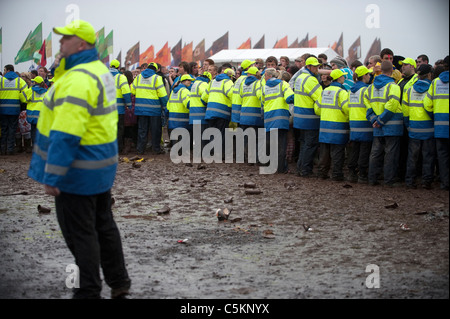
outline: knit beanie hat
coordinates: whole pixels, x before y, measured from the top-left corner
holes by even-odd
[[[339,68],[344,68],[348,67],[347,63],[345,59],[339,56],[338,56],[334,58],[328,63],[332,64],[332,63],[336,64]]]

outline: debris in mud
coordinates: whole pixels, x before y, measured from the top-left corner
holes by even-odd
[[[163,215],[171,213],[170,212],[170,207],[166,206],[164,206],[164,207],[158,210],[157,209],[157,214],[159,215]]]
[[[284,182],[284,187],[288,190],[296,189],[296,185],[295,182],[289,181],[285,183]]]
[[[37,208],[39,213],[42,214],[49,214],[51,211],[51,209],[40,205],[38,205]]]
[[[206,165],[204,164],[199,164],[197,167],[198,170],[205,169],[206,169]]]
[[[405,231],[410,230],[410,228],[406,225],[408,224],[403,223],[401,224],[400,225],[400,229],[401,229]]]
[[[216,217],[217,215],[219,221],[221,221],[228,220],[230,213],[231,215],[231,210],[228,210],[228,208],[223,208],[225,209],[217,209],[216,213]]]
[[[244,183],[244,188],[256,188],[256,184],[251,182],[246,182],[248,183]]]
[[[303,229],[304,227],[305,231],[312,231],[312,229],[309,225],[305,224],[303,224]]]
[[[177,176],[176,178],[174,178],[170,181],[175,182],[179,181],[179,179]]]
[[[132,161],[140,162],[144,161],[144,158],[140,157],[136,155],[136,156],[130,158],[129,160]]]
[[[187,238],[185,239],[176,241],[179,243],[187,244],[185,243],[187,243],[189,239]]]
[[[155,218],[155,216],[145,215],[126,215],[122,216],[123,218],[128,219],[139,219],[150,220],[154,220]]]
[[[141,166],[141,164],[137,162],[133,162],[132,167],[135,168],[140,168]]]
[[[399,206],[395,201],[393,204],[387,205],[386,204],[385,208],[390,209],[395,209],[399,207]]]
[[[263,231],[263,238],[270,239],[274,239],[275,237],[275,236],[272,230],[267,230]]]
[[[242,220],[242,218],[235,218],[229,221],[232,223],[238,222]]]
[[[224,199],[224,203],[232,203],[233,201],[233,197],[229,197],[231,198]]]
[[[263,193],[262,192],[262,191],[258,189],[246,189],[245,192],[245,194],[251,195],[255,195]]]
[[[343,188],[352,188],[353,186],[349,184],[345,184],[344,183]]]

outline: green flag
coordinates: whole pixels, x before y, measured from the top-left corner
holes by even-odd
[[[113,53],[113,31],[112,31],[105,37],[104,42],[104,50],[103,52],[99,52],[99,56],[100,60],[102,60],[106,58],[109,55]]]
[[[31,31],[15,58],[15,64],[32,60],[35,52],[40,50],[42,43],[42,21],[31,34]]]
[[[104,32],[104,26],[103,28],[96,32],[96,47],[98,54],[99,57],[101,57],[106,48]]]

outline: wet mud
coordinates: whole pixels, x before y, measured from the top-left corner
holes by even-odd
[[[174,164],[166,154],[155,156],[146,155],[141,162],[121,160],[112,193],[114,198],[113,214],[121,233],[127,267],[132,283],[130,298],[139,299],[206,298],[210,299],[255,298],[289,299],[308,298],[449,298],[449,192],[440,190],[437,182],[432,190],[383,187],[298,177],[294,174],[259,175],[259,167],[246,164]],[[62,236],[56,217],[53,198],[45,194],[42,186],[27,177],[30,154],[0,157],[0,298],[71,298],[71,290],[66,287],[66,267],[74,262]],[[103,283],[102,297],[109,298],[110,289]],[[379,274],[379,288],[374,287],[375,274]],[[38,205],[51,211],[38,212]],[[295,172],[295,164],[291,164],[290,170]]]

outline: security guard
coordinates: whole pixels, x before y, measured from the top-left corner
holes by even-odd
[[[243,130],[251,129],[255,131],[257,149],[256,147],[256,161],[258,161],[259,140],[258,129],[264,127],[264,111],[261,104],[261,82],[258,78],[259,69],[253,66],[247,70],[247,75],[240,87],[239,98],[239,102],[241,106],[240,119],[240,125]],[[248,156],[248,138],[245,134],[245,148]]]
[[[231,116],[231,112],[233,89],[233,82],[230,76],[234,76],[234,70],[227,68],[212,81],[208,90],[205,91],[202,95],[202,100],[207,103],[207,107],[205,117],[209,127],[216,128],[219,130],[222,136],[222,150],[225,151],[225,131],[229,126]],[[222,155],[225,155],[223,151]]]
[[[4,75],[0,79],[0,124],[1,128],[0,151],[1,155],[14,155],[15,135],[18,125],[18,120],[21,109],[21,103],[25,110],[26,96],[25,91],[27,88],[26,82],[15,73],[13,65],[6,65],[4,68]]]
[[[273,147],[276,145],[270,145],[270,133],[273,129],[278,131],[278,141],[277,145],[278,149],[278,164],[277,173],[285,173],[288,171],[286,158],[287,142],[287,135],[289,128],[289,120],[290,114],[288,105],[294,103],[294,93],[287,82],[284,81],[277,78],[280,74],[273,68],[269,68],[265,70],[265,84],[262,88],[261,95],[261,99],[264,109],[264,125],[266,132],[266,138],[267,148]]]
[[[297,172],[299,176],[308,177],[312,175],[314,158],[319,145],[319,136],[320,118],[314,113],[314,103],[318,100],[322,93],[322,88],[318,81],[317,77],[320,64],[316,57],[309,57],[305,63],[305,67],[297,78],[294,83],[294,91],[295,95],[294,102],[294,116],[293,125],[294,129],[300,130],[300,139],[301,141],[299,157],[297,165]]]
[[[32,81],[33,87],[26,89],[27,103],[27,107],[26,111],[27,115],[27,121],[31,126],[31,139],[34,145],[36,133],[36,129],[41,107],[42,106],[42,102],[47,91],[45,87],[45,83],[42,77],[36,76]],[[29,147],[25,144],[25,148]],[[26,143],[29,140],[25,140]]]
[[[201,75],[197,77],[192,85],[190,90],[189,109],[189,123],[191,133],[196,128],[200,128],[200,141],[195,140],[196,136],[197,135],[193,134],[193,143],[200,143],[203,147],[205,143],[201,138],[202,135],[206,127],[207,123],[205,119],[207,102],[206,104],[201,98],[204,92],[207,90],[212,79],[212,75],[208,71],[204,71]]]
[[[96,38],[95,31],[91,24],[82,20],[75,20],[66,26],[54,28],[54,32],[63,36],[60,41],[60,54],[56,60],[58,67],[55,71],[55,83],[46,94],[37,127],[36,141],[28,175],[35,180],[45,185],[46,193],[55,197],[56,213],[63,235],[79,269],[79,288],[74,288],[74,298],[100,298],[102,283],[99,271],[101,265],[106,283],[112,288],[111,297],[116,298],[127,294],[131,283],[126,270],[119,231],[113,219],[111,208],[111,191],[115,177],[118,160],[117,135],[117,115],[115,88],[113,78],[108,70],[99,59],[95,44]]]
[[[122,153],[124,148],[124,141],[125,119],[124,121],[125,113],[125,109],[132,108],[130,87],[126,76],[119,72],[120,62],[117,60],[112,60],[110,64],[110,72],[114,78],[114,82],[116,87],[116,95],[118,115],[119,116],[118,125],[118,145],[119,153]]]
[[[405,126],[409,135],[407,163],[405,182],[407,187],[412,188],[416,188],[417,166],[419,162],[420,154],[422,154],[422,186],[427,189],[430,189],[434,178],[435,150],[434,127],[433,121],[424,108],[423,101],[427,93],[431,83],[432,70],[432,66],[427,64],[422,64],[418,70],[419,74],[419,80],[415,82],[413,86],[406,90],[403,96],[402,106]]]
[[[247,76],[247,70],[252,66],[254,66],[255,62],[256,61],[244,60],[241,64],[242,72],[241,76],[235,81],[234,86],[232,100],[232,107],[231,122],[233,122],[239,124],[240,120],[241,104],[239,103],[240,99],[240,90],[242,82],[244,81]]]
[[[131,86],[131,93],[136,96],[135,103],[135,113],[138,117],[138,133],[137,150],[139,154],[144,154],[147,143],[147,137],[150,130],[151,130],[151,135],[153,151],[156,155],[164,153],[161,149],[162,123],[161,115],[165,110],[168,99],[167,93],[161,76],[157,75],[158,67],[156,63],[150,62],[146,70],[145,70],[135,78]]]
[[[373,138],[373,129],[372,124],[366,119],[366,108],[364,101],[366,91],[371,79],[371,74],[373,71],[364,66],[360,66],[355,69],[356,81],[349,93],[349,111],[350,139],[351,145],[348,157],[349,181],[353,182],[368,183],[368,172],[370,152],[371,150]]]
[[[348,98],[348,93],[343,84],[346,80],[345,73],[340,69],[334,69],[329,75],[333,79],[331,84],[322,92],[321,96],[315,103],[314,108],[316,115],[320,116],[320,128],[319,135],[320,149],[318,171],[319,169],[319,177],[323,179],[327,179],[332,161],[332,180],[337,181],[344,181],[343,167],[345,158],[345,147],[349,139],[349,121]]]
[[[168,126],[169,132],[174,129],[179,128],[189,129],[189,111],[188,104],[190,100],[190,92],[191,84],[195,79],[189,74],[184,74],[180,79],[179,83],[171,92],[169,100],[167,104],[168,120]]]
[[[424,107],[434,118],[434,135],[436,139],[436,146],[438,163],[439,165],[440,184],[441,189],[449,190],[449,70],[449,55],[444,60],[445,71],[440,74],[438,78],[434,79],[430,87],[424,100]]]
[[[385,185],[391,187],[400,185],[396,179],[399,164],[400,148],[400,138],[403,133],[403,116],[400,101],[400,89],[391,76],[393,71],[393,67],[391,61],[383,61],[381,64],[381,70],[382,74],[376,77],[373,84],[370,85],[366,91],[367,99],[364,99],[367,110],[366,117],[371,122],[374,129],[374,138],[369,163],[369,185],[378,185],[378,178],[383,171]]]

